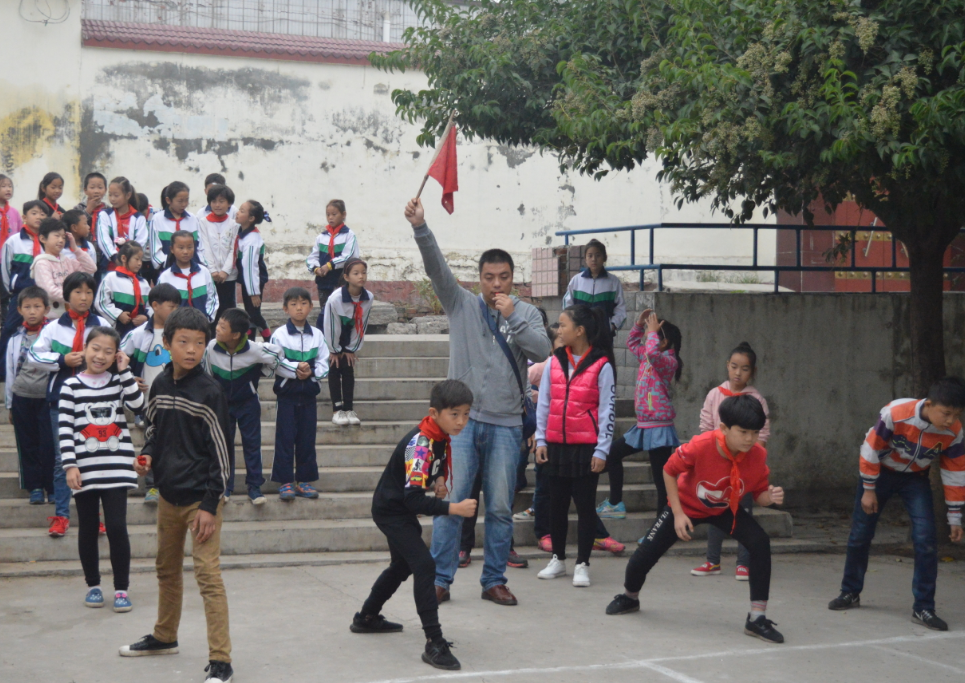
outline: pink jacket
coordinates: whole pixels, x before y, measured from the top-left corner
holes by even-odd
[[[701,433],[716,430],[720,425],[719,411],[720,405],[727,396],[720,391],[721,387],[730,390],[729,380],[711,390],[707,395],[700,413],[700,419],[699,428]],[[769,416],[769,408],[765,398],[759,393],[755,387],[749,385],[739,393],[751,395],[760,401],[764,410],[765,414]],[[769,417],[759,435],[759,440],[766,443],[770,436],[770,426]]]
[[[96,273],[96,265],[89,255],[83,250],[78,248],[74,253],[77,258],[70,258],[62,254],[58,257],[45,253],[40,254],[34,258],[31,268],[31,274],[37,285],[47,292],[51,300],[51,308],[48,318],[53,319],[63,315],[64,309],[63,283],[67,276],[74,272],[81,271],[91,274]]]
[[[659,351],[660,339],[658,333],[646,334],[646,343],[643,342],[646,329],[635,324],[628,337],[627,347],[637,358],[640,363],[635,392],[635,404],[637,427],[641,429],[672,426],[675,418],[675,411],[672,404],[670,384],[679,365],[678,361],[673,350]]]

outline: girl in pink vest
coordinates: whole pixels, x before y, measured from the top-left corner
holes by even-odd
[[[578,515],[578,550],[572,585],[580,587],[589,586],[589,558],[593,547],[596,522],[595,502],[598,479],[606,464],[614,428],[615,366],[609,323],[603,311],[580,304],[568,307],[560,314],[558,335],[563,347],[555,350],[545,367],[541,380],[537,407],[536,462],[543,467],[550,493],[550,531],[554,555],[548,566],[537,575],[542,579],[553,579],[566,574],[565,551],[570,500],[574,502]]]

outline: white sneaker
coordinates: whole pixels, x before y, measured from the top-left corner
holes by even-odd
[[[346,424],[353,425],[360,425],[361,421],[355,410],[351,410],[344,413],[347,421]]]
[[[580,563],[575,566],[572,584],[576,587],[589,587],[591,584],[589,574],[589,568],[587,563]]]
[[[338,426],[345,426],[349,424],[347,415],[345,411],[334,411],[332,419],[332,423]]]
[[[539,579],[544,579],[548,580],[557,578],[566,574],[565,561],[559,560],[555,554],[554,554],[547,567],[540,571],[537,575]]]

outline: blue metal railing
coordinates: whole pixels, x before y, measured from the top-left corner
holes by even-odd
[[[856,236],[858,232],[888,232],[886,228],[878,229],[873,226],[859,226],[780,224],[682,223],[660,223],[617,227],[559,231],[554,234],[565,237],[565,244],[570,245],[570,236],[579,235],[624,232],[630,232],[630,266],[607,266],[607,271],[640,271],[640,290],[644,290],[645,272],[657,271],[657,291],[663,291],[663,272],[673,270],[706,270],[774,273],[774,292],[779,293],[779,273],[823,272],[834,271],[871,273],[871,293],[877,292],[877,273],[908,273],[909,268],[897,266],[897,240],[891,239],[891,266],[856,265]],[[753,230],[753,246],[752,263],[747,265],[657,263],[654,259],[655,231],[659,229]],[[802,265],[801,234],[805,232],[848,232],[851,238],[850,263],[846,265]],[[795,232],[795,265],[760,265],[758,257],[759,235],[760,230],[786,230]],[[638,265],[636,255],[636,232],[643,229],[649,232],[648,263]],[[949,267],[944,268],[945,273],[965,273],[965,267]]]

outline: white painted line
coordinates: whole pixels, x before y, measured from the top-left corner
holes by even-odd
[[[965,669],[959,668],[939,662],[908,652],[890,649],[879,645],[872,646],[872,648],[883,652],[901,657],[912,659],[924,664],[944,669],[961,675],[965,675]]]
[[[374,681],[369,683],[415,683],[456,680],[471,678],[492,678],[525,675],[547,675],[558,673],[632,669],[649,669],[667,676],[681,683],[704,683],[661,665],[665,663],[695,661],[704,659],[765,654],[781,655],[785,653],[794,652],[881,646],[890,644],[923,642],[953,639],[965,639],[965,632],[947,633],[899,636],[869,640],[838,643],[791,646],[777,645],[760,648],[727,650],[723,651],[626,661],[617,663],[550,667],[538,667],[436,674]]]

